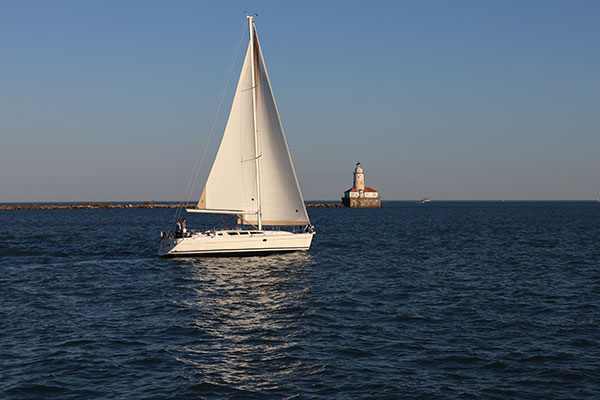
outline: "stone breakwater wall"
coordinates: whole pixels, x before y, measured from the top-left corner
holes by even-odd
[[[152,208],[178,208],[180,204],[161,204],[150,202],[144,202],[142,203],[124,203],[120,204],[112,203],[90,203],[68,204],[43,204],[34,203],[32,204],[0,204],[0,210],[46,210],[69,209],[122,209],[145,208],[149,209]]]
[[[120,204],[112,203],[91,203],[69,204],[39,204],[35,203],[31,204],[0,204],[0,210],[47,210],[70,209],[132,209],[177,208],[181,207],[181,204],[162,204],[151,202],[144,202],[142,203],[124,203]],[[340,208],[344,206],[340,203],[308,203],[304,205],[308,208]]]
[[[306,208],[342,208],[344,207],[342,203],[305,203]]]

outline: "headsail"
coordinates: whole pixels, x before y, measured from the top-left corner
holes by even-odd
[[[251,30],[254,37],[254,46],[249,45],[222,142],[198,205],[199,208],[240,210],[257,212],[259,207],[263,225],[303,225],[310,224],[292,162],[256,32],[253,26]],[[256,126],[258,141],[256,148],[254,142],[253,99],[256,103]],[[257,214],[248,214],[243,217],[247,223],[256,224],[258,221]],[[260,204],[257,204],[257,174],[260,181]],[[252,69],[255,73],[256,91],[252,91]],[[252,98],[252,92],[256,92],[256,99]],[[255,172],[258,164],[258,174]]]
[[[221,143],[215,160],[198,204],[199,209],[223,209],[253,211],[257,211],[256,191],[255,152],[253,129],[251,63],[253,58],[248,48],[243,65],[230,113]]]

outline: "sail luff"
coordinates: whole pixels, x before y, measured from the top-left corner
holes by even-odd
[[[257,192],[256,190],[257,210],[257,220],[258,230],[262,229],[261,215],[262,217],[261,208],[261,198],[260,175],[259,144],[258,138],[257,115],[257,92],[256,88],[257,82],[256,72],[257,68],[255,44],[255,37],[256,33],[252,16],[248,16],[250,41],[249,45],[250,47],[250,53],[252,57],[251,62],[252,88],[252,98],[253,120],[253,127],[255,150],[255,162],[256,184]]]

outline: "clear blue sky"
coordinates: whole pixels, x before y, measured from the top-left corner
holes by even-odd
[[[305,200],[338,199],[351,184],[354,165],[359,160],[365,169],[367,185],[379,190],[386,200],[418,199],[426,195],[434,199],[594,199],[600,195],[600,1],[312,1],[295,2],[273,1],[23,1],[0,1],[0,202],[181,200],[199,150],[203,148],[234,51],[245,25],[244,10],[260,13],[256,22],[279,109]],[[218,146],[241,64],[241,50],[196,189],[197,197]]]

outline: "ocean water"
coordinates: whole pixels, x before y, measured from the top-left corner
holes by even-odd
[[[109,398],[146,399],[233,398],[247,399],[448,398],[592,399],[600,397],[600,204],[592,202],[436,202],[424,205],[411,202],[388,202],[383,209],[308,209],[317,231],[310,252],[259,257],[162,259],[156,256],[160,231],[171,227],[174,209],[0,211],[0,399],[86,399]],[[220,220],[188,215],[188,228],[219,226]]]

